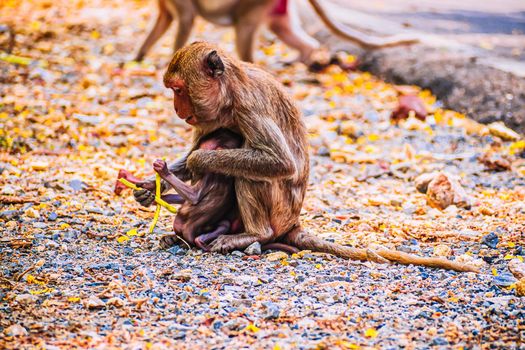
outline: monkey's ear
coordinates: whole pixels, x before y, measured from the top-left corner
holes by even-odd
[[[224,64],[221,59],[216,50],[212,50],[207,56],[205,60],[206,69],[208,74],[213,77],[216,78],[220,76],[224,73],[225,68]]]

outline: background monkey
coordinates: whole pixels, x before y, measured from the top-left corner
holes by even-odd
[[[305,32],[300,26],[298,13],[293,0],[158,0],[158,16],[153,27],[137,53],[135,60],[141,61],[155,43],[165,32],[173,20],[177,19],[177,31],[174,46],[175,51],[179,49],[185,45],[191,33],[195,17],[199,15],[208,21],[217,25],[234,26],[237,52],[241,60],[253,62],[253,52],[256,33],[261,24],[266,23],[279,39],[292,48],[299,51],[299,60],[307,64],[312,64],[312,53],[319,47],[319,43]],[[308,0],[325,25],[334,33],[367,49],[379,48],[416,43],[419,40],[412,38],[394,37],[384,38],[372,37],[334,21],[320,4],[318,0]]]
[[[187,176],[190,172],[199,174],[214,173],[235,177],[235,191],[240,214],[245,230],[238,234],[218,236],[210,245],[211,250],[223,253],[237,249],[241,250],[255,242],[263,244],[276,242],[283,243],[299,248],[328,253],[355,260],[371,260],[381,262],[394,262],[444,268],[460,271],[477,271],[474,267],[442,258],[419,257],[386,249],[371,250],[348,247],[326,241],[303,230],[300,224],[299,217],[308,182],[309,160],[305,127],[299,110],[292,99],[272,76],[254,65],[237,60],[220,51],[213,45],[202,42],[196,42],[176,52],[164,76],[164,85],[174,91],[174,104],[179,116],[194,127],[194,147],[188,156],[184,157],[169,169],[174,175]],[[245,139],[241,148],[216,150],[197,150],[200,138],[221,127],[229,128],[238,132]],[[151,205],[153,195],[149,190],[140,190],[133,194],[142,205]],[[151,190],[155,188],[155,181],[147,181],[141,186]]]

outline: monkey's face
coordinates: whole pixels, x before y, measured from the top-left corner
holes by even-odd
[[[214,46],[202,42],[192,44],[181,49],[176,52],[164,76],[164,85],[174,91],[174,107],[178,116],[192,126],[201,128],[212,122],[217,122],[223,112],[231,102],[224,85],[224,80],[225,65]]]
[[[194,125],[199,121],[195,115],[192,103],[189,94],[188,89],[184,81],[180,79],[171,79],[169,84],[165,87],[171,88],[174,93],[174,108],[178,116],[189,124]]]

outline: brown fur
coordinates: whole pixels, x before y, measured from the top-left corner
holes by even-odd
[[[294,0],[290,0],[285,12],[276,14],[271,11],[276,4],[277,0],[216,0],[212,1],[194,0],[158,0],[158,16],[152,29],[145,40],[136,56],[137,61],[141,61],[158,39],[165,33],[172,21],[177,20],[177,32],[174,45],[175,51],[183,47],[189,38],[195,18],[198,15],[211,22],[220,25],[231,25],[235,28],[237,52],[240,58],[245,61],[252,62],[255,38],[257,31],[262,24],[267,22],[270,28],[278,38],[291,47],[299,51],[300,55],[300,60],[308,64],[312,63],[312,55],[319,46],[318,42],[307,34],[300,26],[298,13],[294,5]],[[367,49],[374,49],[392,46],[414,44],[418,39],[401,37],[390,37],[382,38],[370,36],[364,33],[338,23],[332,19],[317,0],[309,0],[310,4],[326,26],[334,33]]]
[[[300,226],[299,217],[305,194],[309,172],[309,160],[305,127],[299,110],[291,98],[272,76],[252,64],[241,62],[223,53],[210,43],[198,42],[177,51],[164,77],[165,86],[169,87],[172,82],[184,81],[189,93],[195,115],[194,144],[204,135],[219,127],[227,127],[238,131],[245,138],[241,149],[209,150],[193,150],[185,161],[188,169],[199,174],[216,173],[235,177],[235,191],[245,232],[240,234],[219,236],[211,245],[212,251],[225,252],[246,247],[256,241],[262,243],[283,242],[301,249],[309,249],[333,254],[350,259],[382,262],[386,260],[406,264],[413,264],[451,269],[459,271],[475,271],[473,267],[438,258],[417,257],[400,252],[383,249],[375,251],[346,247],[325,241],[304,231]],[[222,69],[215,73],[208,62],[217,62],[217,55],[222,62]]]

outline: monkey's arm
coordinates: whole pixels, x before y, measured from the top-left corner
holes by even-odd
[[[202,196],[202,187],[197,186],[193,187],[188,185],[172,174],[171,173],[166,176],[161,175],[161,178],[177,191],[177,192],[185,200],[189,202],[193,205],[195,205],[201,200]]]
[[[249,148],[214,150],[197,150],[188,157],[187,166],[193,173],[216,173],[254,180],[264,180],[272,178],[290,177],[294,175],[297,170],[291,152],[279,126],[271,118],[249,115],[251,116],[239,116],[239,125],[241,133],[246,141]]]

